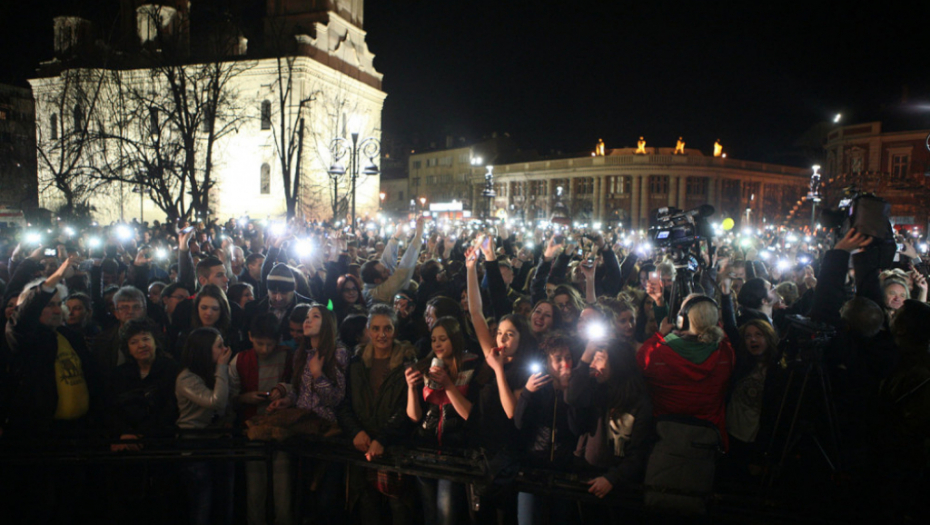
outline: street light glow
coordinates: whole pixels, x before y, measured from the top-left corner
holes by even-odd
[[[841,113],[837,113],[833,121],[835,123],[839,123],[841,119],[842,116]]]

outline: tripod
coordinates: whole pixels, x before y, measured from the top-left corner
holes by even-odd
[[[836,412],[829,378],[823,368],[823,348],[827,341],[824,336],[803,342],[796,362],[792,363],[792,369],[789,375],[774,427],[771,441],[765,455],[771,460],[776,459],[773,455],[779,433],[787,423],[787,431],[777,465],[767,471],[762,485],[771,487],[784,468],[786,459],[805,435],[809,436],[826,462],[831,471],[835,473],[840,467],[840,443]],[[817,421],[826,421],[827,438],[834,453],[833,458],[824,447],[815,427]],[[813,414],[807,414],[815,419],[809,422],[804,429],[800,428],[799,421],[801,410],[806,406],[815,409]],[[801,383],[796,396],[796,403],[790,416],[790,423],[787,419],[792,388],[799,375]],[[821,391],[815,392],[810,388],[812,384]]]

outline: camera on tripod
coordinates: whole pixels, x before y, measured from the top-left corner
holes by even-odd
[[[691,252],[700,247],[700,243],[706,241],[710,249],[712,245],[713,229],[707,219],[714,214],[715,210],[713,206],[705,204],[697,208],[685,211],[672,207],[661,208],[656,211],[654,224],[649,230],[651,239],[654,246],[665,253],[677,268],[685,268],[691,272],[695,272],[700,266],[700,260]]]
[[[815,321],[800,315],[789,315],[784,318],[788,321],[784,336],[781,340],[779,350],[785,357],[787,363],[797,362],[808,363],[813,360],[821,361],[823,357],[823,350],[836,334],[836,330],[833,326]]]

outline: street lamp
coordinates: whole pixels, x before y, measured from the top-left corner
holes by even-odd
[[[383,203],[386,197],[386,193],[382,191],[379,195],[380,203],[379,207],[379,211],[383,210]]]
[[[424,210],[425,212],[426,201],[427,201],[426,197],[420,197],[419,200],[420,204],[420,208],[421,214]]]
[[[815,212],[817,204],[820,202],[822,197],[821,192],[821,176],[819,172],[821,165],[812,165],[812,172],[808,197],[812,204],[812,208],[810,229],[812,233],[814,232],[815,218]]]
[[[482,194],[487,200],[487,205],[486,220],[490,220],[492,216],[492,202],[496,195],[495,194],[493,183],[493,166],[490,165],[486,167],[488,172],[485,175],[485,187]]]
[[[345,157],[350,156],[351,198],[351,210],[352,228],[356,227],[356,182],[359,175],[359,153],[367,157],[368,162],[360,174],[371,176],[381,173],[373,160],[379,155],[381,144],[377,138],[371,137],[359,141],[359,133],[354,132],[350,134],[351,142],[343,137],[333,139],[330,148],[333,158],[333,163],[328,172],[333,181],[334,200],[338,208],[338,186],[337,181],[339,177],[346,174],[346,169],[340,161]]]

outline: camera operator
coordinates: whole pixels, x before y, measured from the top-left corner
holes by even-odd
[[[898,351],[889,331],[878,280],[879,270],[878,246],[875,239],[852,228],[833,248],[824,254],[814,294],[811,315],[812,320],[837,327],[836,334],[824,349],[823,365],[831,380],[838,418],[838,428],[842,443],[852,461],[851,466],[855,469],[857,460],[868,461],[871,456],[869,449],[870,434],[881,435],[885,430],[875,423],[876,406],[879,384],[894,368]],[[845,281],[851,251],[857,279],[857,295],[847,301]],[[919,329],[926,331],[926,324]]]

